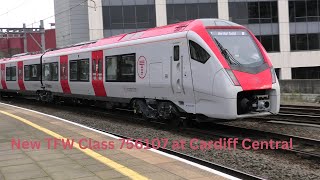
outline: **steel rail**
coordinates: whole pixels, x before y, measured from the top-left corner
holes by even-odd
[[[222,124],[218,123],[220,124],[214,124],[214,128],[210,130],[211,131],[198,129],[199,130],[193,130],[193,128],[190,128],[189,131],[193,131],[206,135],[210,134],[214,136],[220,135],[220,137],[222,132],[222,137],[230,137],[230,135],[237,137],[241,140],[241,137],[245,137],[257,140],[268,138],[271,138],[275,140],[289,140],[291,137],[293,142],[299,142],[298,146],[292,148],[294,149],[282,150],[285,152],[289,152],[306,156],[311,158],[312,159],[316,159],[320,161],[320,153],[316,153],[320,151],[320,140],[309,138],[291,135],[282,134],[273,132],[254,129],[240,127],[236,126]],[[228,133],[227,135],[223,135],[226,131]],[[314,151],[309,151],[313,148],[316,148],[312,150]],[[218,130],[220,133],[217,133]],[[281,150],[283,149],[278,149]]]

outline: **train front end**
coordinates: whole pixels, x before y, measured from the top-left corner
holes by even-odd
[[[225,119],[236,119],[248,117],[261,116],[273,114],[278,114],[280,107],[280,89],[278,80],[271,62],[265,50],[261,44],[249,30],[242,26],[227,21],[223,21],[224,24],[230,23],[230,25],[217,26],[217,21],[215,26],[205,26],[210,38],[213,42],[211,48],[216,57],[220,62],[222,64],[223,68],[216,72],[213,82],[213,98],[214,104],[219,104],[214,106],[214,110],[209,111],[207,116],[211,117]],[[209,24],[207,22],[203,24]]]

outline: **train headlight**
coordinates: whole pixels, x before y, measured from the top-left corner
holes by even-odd
[[[270,69],[272,77],[272,84],[275,84],[276,82],[277,77],[276,76],[275,70],[272,66]]]
[[[235,86],[240,86],[240,84],[238,80],[234,74],[231,69],[225,69],[232,81]]]

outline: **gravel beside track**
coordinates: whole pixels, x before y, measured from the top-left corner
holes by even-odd
[[[249,151],[241,149],[231,150],[211,150],[205,151],[189,149],[187,145],[185,150],[179,150],[182,152],[200,158],[220,164],[261,177],[269,179],[320,179],[320,169],[319,162],[303,159],[292,154],[285,154],[275,151],[277,150],[263,151]],[[51,105],[43,105],[30,100],[14,100],[12,101],[0,101],[2,102],[19,106],[64,118],[81,124],[95,127],[134,138],[150,139],[157,138],[168,138],[171,140],[178,140],[183,139],[188,142],[192,137],[176,130],[171,130],[160,125],[148,124],[142,121],[135,120],[128,118],[128,120],[119,119],[95,112],[91,113],[87,108]],[[265,124],[255,124],[251,122],[239,122],[228,122],[251,128],[254,127],[265,128],[270,131],[273,130],[279,132],[287,132],[294,127],[278,125]],[[314,129],[314,133],[305,131],[305,137],[312,137],[311,134],[319,134],[319,130]],[[296,130],[301,129],[301,127],[297,127]],[[293,134],[297,136],[302,134]],[[292,134],[296,131],[292,130]],[[275,127],[281,127],[278,129]]]
[[[320,103],[315,103],[305,102],[291,101],[281,101],[281,105],[290,105],[305,106],[312,106],[310,107],[316,106],[320,107]]]
[[[282,133],[283,134],[297,136],[315,139],[320,140],[320,128],[313,127],[307,126],[292,125],[280,124],[268,123],[267,121],[269,120],[265,120],[265,122],[263,122],[259,119],[257,118],[253,118],[255,119],[247,119],[236,121],[226,122],[222,124],[227,124],[240,127],[249,128],[266,131],[278,133]]]

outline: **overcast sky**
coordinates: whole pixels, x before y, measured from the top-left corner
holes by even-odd
[[[39,27],[39,21],[46,18],[54,15],[54,0],[7,0],[5,1],[3,0],[2,4],[0,7],[0,27],[5,28],[9,27],[22,28],[24,22],[25,24],[26,22],[27,27],[32,27],[32,22],[33,24],[34,22],[33,27]],[[45,28],[47,29],[51,28],[49,23],[54,23],[54,17],[51,18],[44,21]]]

